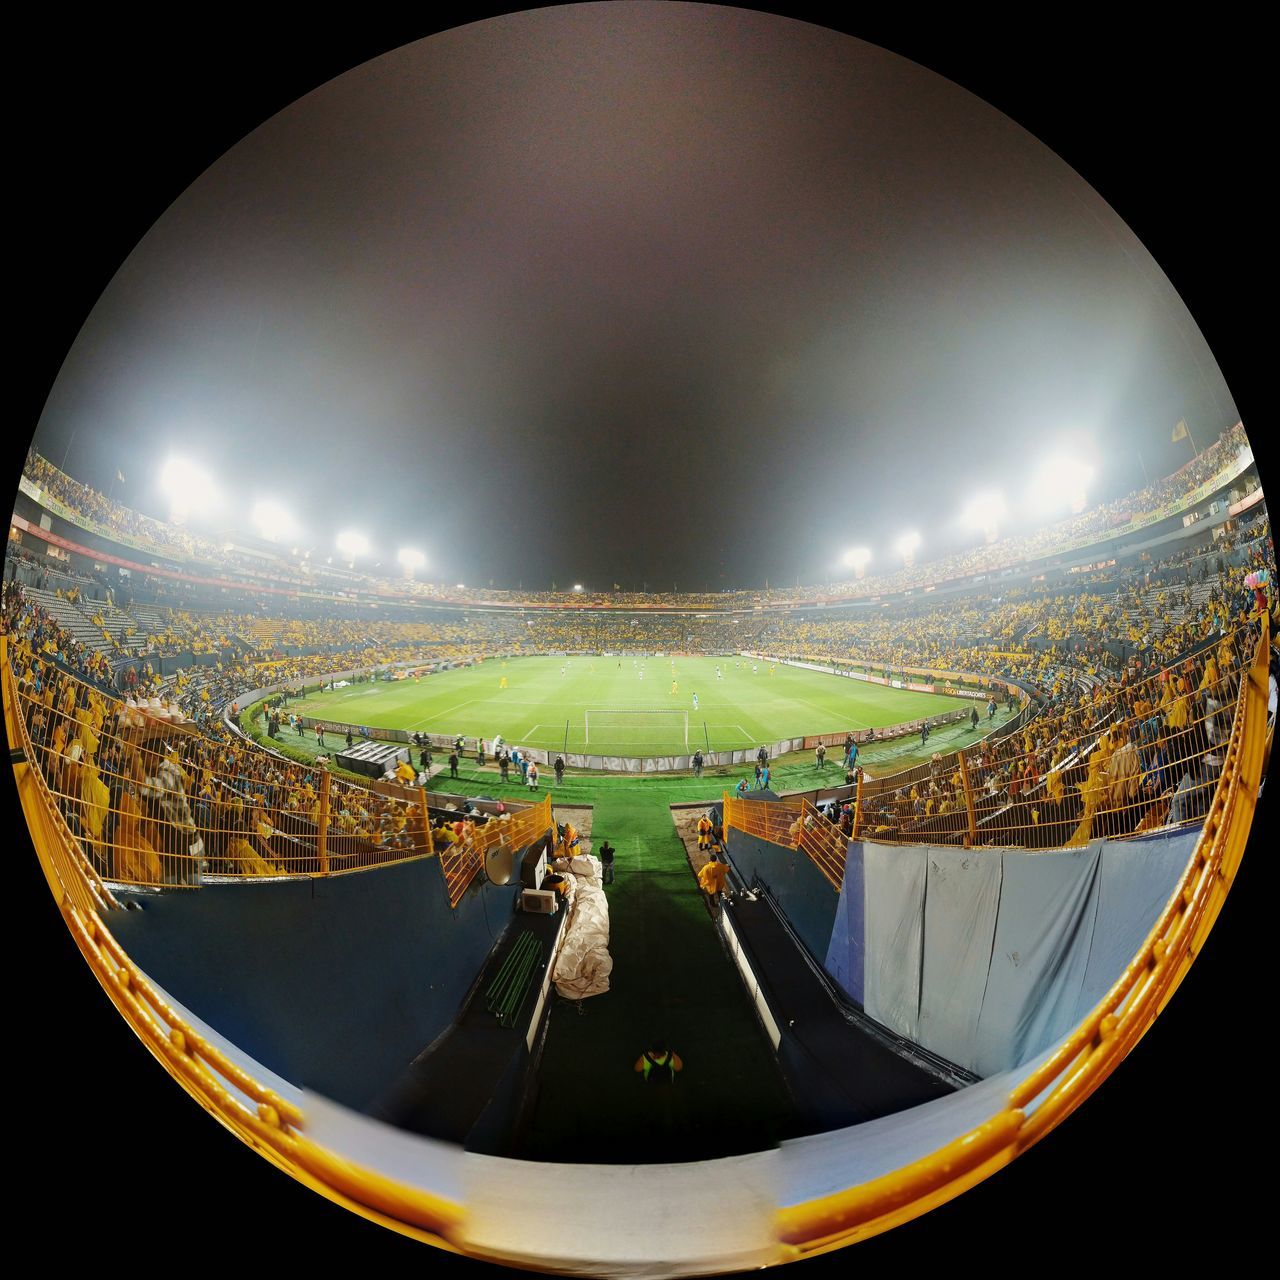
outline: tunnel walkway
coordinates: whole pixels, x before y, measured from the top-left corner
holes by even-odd
[[[793,1133],[794,1110],[769,1042],[700,895],[665,800],[619,788],[597,796],[591,839],[596,849],[606,837],[617,849],[615,882],[605,888],[609,901],[613,968],[610,991],[580,1004],[555,999],[518,1156],[528,1159],[596,1163],[637,1163],[696,1160],[760,1150]],[[644,1085],[632,1068],[649,1037],[664,1034],[685,1065],[674,1090]]]

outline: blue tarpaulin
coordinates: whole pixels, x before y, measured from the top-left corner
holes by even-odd
[[[918,1042],[952,1062],[967,1065],[975,1060],[978,1040],[978,1022],[990,970],[1001,892],[1002,860],[998,853],[939,847],[927,850],[924,945]]]
[[[864,847],[865,920],[865,1011],[888,1028],[916,1041],[918,1030],[927,857],[928,847],[890,847],[868,843]]]

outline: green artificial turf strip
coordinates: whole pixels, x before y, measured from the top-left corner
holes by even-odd
[[[736,970],[725,953],[666,806],[649,794],[614,788],[599,800],[593,814],[592,847],[606,837],[617,848],[616,881],[605,888],[610,910],[610,950],[614,963],[609,992],[575,1003],[554,998],[538,1076],[539,1089],[520,1155],[528,1159],[598,1163],[686,1161],[760,1150],[788,1135],[791,1107],[774,1056]],[[665,1035],[685,1066],[673,1089],[644,1085],[632,1066],[654,1035]]]

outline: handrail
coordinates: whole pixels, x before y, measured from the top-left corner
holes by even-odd
[[[1253,820],[1266,752],[1269,642],[1268,621],[1263,615],[1261,636],[1246,678],[1242,681],[1223,770],[1199,839],[1177,888],[1139,951],[1103,999],[1048,1060],[1010,1092],[1004,1107],[988,1120],[946,1146],[908,1166],[839,1193],[780,1209],[777,1225],[789,1259],[824,1252],[891,1228],[957,1195],[1040,1140],[1096,1090],[1153,1023],[1185,975],[1220,910],[1240,862]],[[1033,1113],[1027,1110],[1037,1098],[1042,1099]]]
[[[1200,762],[1226,738],[1226,717],[1248,663],[1249,628],[1240,627],[1162,672],[1110,693],[1103,701],[1078,706],[1072,714],[1083,719],[1083,727],[1066,727],[1048,743],[1010,737],[997,744],[988,739],[918,766],[861,783],[855,826],[858,835],[881,844],[957,845],[1036,849],[1082,845],[1092,838],[1121,838],[1198,823],[1208,808],[1213,780]],[[732,807],[725,824],[757,836],[777,827],[775,802],[754,801],[748,796]],[[804,844],[828,877],[844,864],[833,834],[813,832]],[[804,796],[788,796],[783,801],[792,806],[808,803]],[[819,850],[830,844],[832,857],[824,860]],[[775,837],[776,842],[796,847],[796,840]],[[831,825],[820,813],[814,821]]]
[[[514,852],[531,844],[550,829],[552,821],[551,798],[548,794],[539,802],[525,809],[500,819],[492,817],[481,827],[465,819],[459,819],[465,823],[463,839],[455,843],[441,845],[437,854],[451,905],[455,909],[487,861],[492,851],[503,847]]]
[[[197,888],[210,874],[231,879],[286,875],[321,876],[429,856],[432,851],[419,789],[367,785],[335,777],[320,765],[308,768],[245,744],[211,737],[192,723],[176,724],[125,703],[26,648],[10,646],[6,637],[4,663],[13,715],[12,737],[33,767],[31,782],[49,802],[47,820],[66,828],[66,847],[92,867],[90,881],[173,888]],[[33,685],[18,686],[10,656],[44,678],[45,692],[37,697]]]
[[[162,998],[120,945],[97,912],[118,905],[100,883],[65,822],[58,822],[58,807],[24,750],[14,764],[19,794],[37,854],[63,919],[92,972],[136,1035],[165,1068],[207,1110],[245,1142],[307,1186],[366,1217],[452,1251],[459,1251],[449,1237],[456,1234],[464,1216],[462,1207],[442,1197],[395,1183],[376,1172],[354,1165],[305,1137],[305,1117],[295,1105],[261,1084],[184,1021]],[[6,637],[0,637],[0,681],[6,730],[11,744],[29,743],[17,702]]]

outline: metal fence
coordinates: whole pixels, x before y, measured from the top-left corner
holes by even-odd
[[[840,886],[849,836],[883,843],[988,846],[1040,849],[1078,846],[1094,838],[1124,838],[1202,821],[1217,784],[1241,686],[1261,640],[1257,628],[1249,624],[1197,648],[1168,669],[1130,683],[1099,685],[1048,705],[1038,719],[1026,708],[1014,726],[960,751],[948,753],[888,777],[858,780],[852,816],[843,829],[814,807],[808,797],[793,796],[780,803],[726,796],[725,825],[806,852],[836,888]]]
[[[97,872],[106,880],[149,886],[195,887],[212,876],[247,877],[329,874],[400,861],[432,852],[426,802],[420,788],[363,787],[332,777],[325,768],[296,765],[245,744],[206,737],[193,726],[133,708],[16,645],[13,649],[16,709],[26,732],[28,758],[37,769],[63,820]]]

